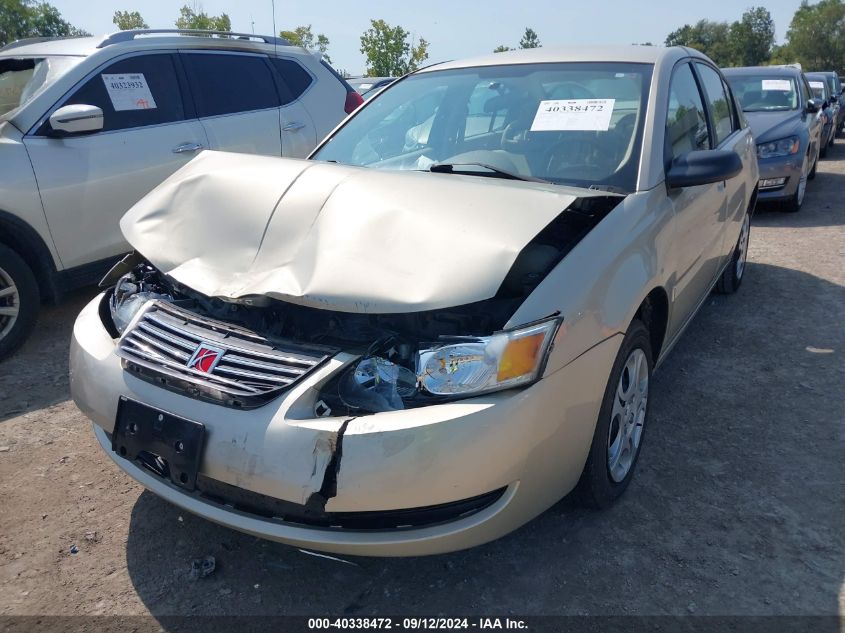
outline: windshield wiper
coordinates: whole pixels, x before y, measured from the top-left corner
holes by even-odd
[[[468,162],[464,163],[438,163],[431,166],[428,171],[435,173],[444,173],[468,175],[479,175],[486,176],[486,174],[480,173],[472,169],[461,169],[467,167],[479,167],[487,170],[496,177],[505,179],[553,184],[550,181],[525,175],[517,174],[485,163],[477,162]]]

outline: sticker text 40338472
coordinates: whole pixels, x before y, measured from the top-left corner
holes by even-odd
[[[615,104],[615,99],[569,99],[567,100],[544,100],[540,102],[531,127],[530,131],[608,131]]]

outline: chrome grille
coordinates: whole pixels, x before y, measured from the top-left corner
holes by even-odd
[[[231,324],[206,318],[161,301],[151,301],[122,337],[118,345],[118,355],[124,359],[124,366],[138,375],[168,388],[223,404],[245,408],[262,404],[290,387],[333,355],[335,350],[318,346],[273,342],[255,333]],[[210,373],[187,366],[194,352],[203,344],[221,349],[225,352]]]

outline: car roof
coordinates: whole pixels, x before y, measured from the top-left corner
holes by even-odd
[[[300,46],[292,46],[286,39],[250,34],[231,33],[224,37],[208,37],[209,33],[222,34],[217,32],[188,31],[173,29],[144,29],[146,30],[123,31],[101,36],[96,36],[61,38],[35,38],[16,41],[0,49],[0,56],[33,57],[62,55],[73,56],[88,56],[102,49],[118,51],[129,50],[145,50],[161,48],[175,48],[229,49],[268,53],[274,51],[297,55],[315,55],[310,51]]]
[[[518,64],[568,62],[622,62],[652,64],[677,58],[692,56],[707,59],[704,55],[693,49],[682,47],[670,47],[638,45],[628,46],[588,46],[544,47],[495,53],[461,60],[447,62],[427,67],[419,72],[427,72],[458,68]]]
[[[762,74],[775,77],[781,76],[784,77],[795,77],[802,73],[801,69],[793,66],[755,66],[751,67],[734,67],[722,68],[722,72],[727,76],[758,76]]]
[[[0,56],[52,56],[57,55],[86,56],[91,54],[97,50],[97,46],[103,41],[104,37],[92,37],[55,38],[48,39],[40,38],[34,38],[16,41],[0,49]]]

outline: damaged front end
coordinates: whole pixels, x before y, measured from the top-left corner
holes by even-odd
[[[322,385],[314,407],[314,417],[356,416],[419,407],[500,390],[529,385],[541,376],[562,317],[556,313],[516,328],[504,329],[516,309],[575,245],[621,200],[620,196],[579,198],[539,233],[519,253],[494,297],[454,307],[395,313],[359,313],[311,307],[268,296],[208,297],[164,274],[138,254],[129,255],[103,282],[113,288],[108,295],[108,315],[102,315],[113,336],[120,339],[117,350],[129,372],[165,388],[229,407],[247,409],[263,405],[292,387],[341,351],[351,360]]]

